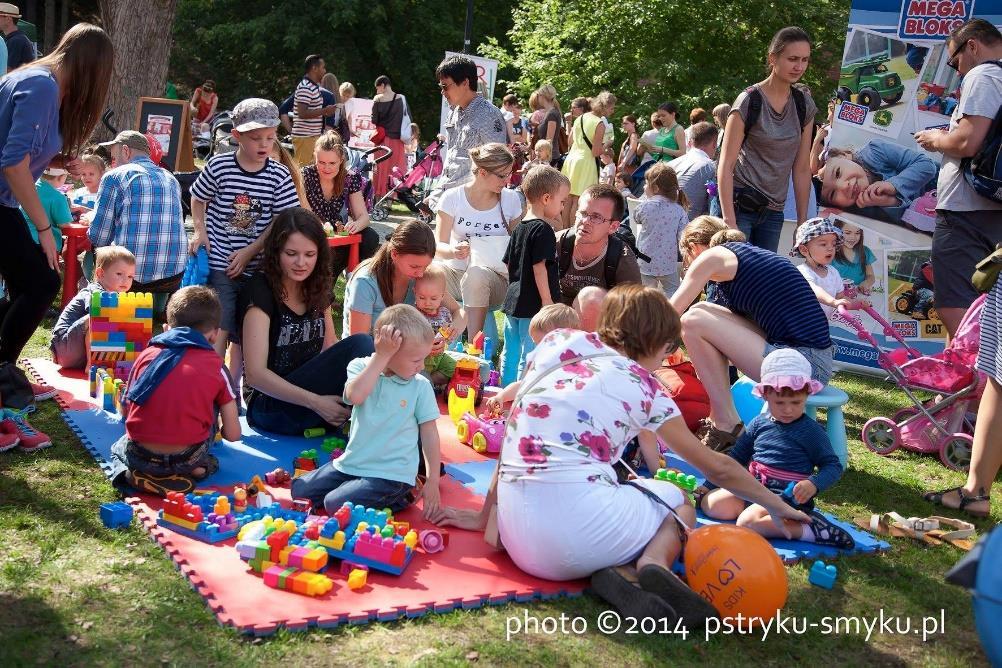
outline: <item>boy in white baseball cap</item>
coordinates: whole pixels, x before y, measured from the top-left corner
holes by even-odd
[[[765,399],[768,409],[750,422],[728,454],[744,466],[770,490],[782,496],[792,483],[792,494],[786,494],[789,504],[798,506],[813,519],[809,525],[785,520],[793,539],[851,550],[855,543],[851,535],[814,509],[814,496],[835,483],[843,473],[842,465],[833,450],[825,430],[805,413],[807,397],[821,390],[823,386],[811,377],[811,364],[798,350],[781,347],[766,356],[761,366],[761,380],[754,388],[754,393]],[[727,490],[717,488],[706,493],[700,501],[700,508],[710,518],[734,521],[768,538],[784,538],[783,532],[765,508],[755,504],[750,505]]]

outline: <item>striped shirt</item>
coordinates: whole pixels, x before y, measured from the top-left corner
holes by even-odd
[[[259,172],[247,172],[238,164],[235,152],[213,156],[191,187],[192,197],[207,203],[206,226],[210,245],[209,268],[222,271],[227,268],[230,255],[246,247],[258,239],[277,214],[286,209],[299,205],[298,193],[287,167],[269,158]],[[257,257],[246,266],[245,275],[252,274],[258,263]]]
[[[789,259],[747,243],[732,242],[722,245],[737,256],[738,266],[734,279],[716,284],[730,310],[752,321],[764,331],[767,343],[779,346],[826,349],[832,346],[827,319],[810,285]]]
[[[183,272],[187,258],[187,235],[184,228],[180,186],[171,173],[157,166],[146,155],[139,155],[130,162],[107,171],[102,177],[99,188],[94,219],[89,228],[88,235],[95,248],[114,244],[125,246],[137,257],[135,281],[147,283],[175,276]]]
[[[305,76],[298,85],[294,94],[294,102],[296,106],[303,105],[306,109],[314,110],[323,108],[323,97],[319,86]],[[319,116],[312,118],[303,118],[297,113],[293,121],[292,135],[310,137],[319,135],[323,132],[324,116]]]

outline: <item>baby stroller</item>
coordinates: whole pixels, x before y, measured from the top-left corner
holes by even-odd
[[[434,179],[441,175],[443,166],[439,143],[435,140],[425,150],[424,157],[405,175],[401,174],[399,169],[394,166],[390,178],[391,189],[373,205],[370,215],[371,220],[382,221],[388,217],[393,195],[408,207],[411,212],[418,213],[418,217],[424,222],[431,222],[432,212],[422,201],[426,190],[426,179]],[[379,158],[376,162],[386,159],[387,155]]]
[[[839,308],[838,319],[852,327],[862,340],[874,347],[878,354],[877,363],[913,404],[898,411],[890,418],[880,416],[869,419],[862,428],[861,439],[871,451],[886,456],[900,447],[919,453],[938,453],[942,463],[950,469],[964,471],[969,467],[973,440],[973,424],[965,417],[970,403],[980,397],[984,387],[982,375],[975,367],[980,331],[980,317],[985,298],[983,294],[967,311],[956,335],[942,352],[931,355],[923,355],[908,346],[897,331],[872,308],[863,309],[883,327],[885,335],[898,341],[902,347],[889,352],[883,351],[858,318],[843,307]],[[938,394],[938,399],[924,402],[916,396],[915,390]],[[846,294],[851,299],[855,297],[855,289],[847,287]]]

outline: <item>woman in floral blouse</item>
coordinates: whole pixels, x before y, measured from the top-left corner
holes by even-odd
[[[714,610],[669,571],[681,548],[680,530],[675,517],[694,527],[696,513],[677,486],[648,478],[620,485],[613,467],[627,444],[642,430],[655,431],[672,449],[721,486],[768,508],[773,517],[807,521],[806,515],[787,506],[732,459],[703,447],[686,427],[678,409],[651,373],[679,342],[680,320],[661,291],[633,284],[614,288],[605,299],[596,334],[563,329],[548,334],[532,353],[509,418],[497,472],[482,511],[442,508],[436,522],[468,529],[485,529],[495,503],[499,535],[514,563],[531,575],[552,580],[569,580],[592,575],[592,588],[628,616],[672,617],[699,625]]]

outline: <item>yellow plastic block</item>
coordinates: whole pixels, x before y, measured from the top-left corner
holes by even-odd
[[[348,580],[348,587],[352,590],[358,590],[365,586],[367,582],[367,571],[359,569],[354,569],[349,573]]]
[[[198,527],[199,522],[195,522],[176,516],[166,514],[162,515],[164,520],[182,527],[195,531]]]

